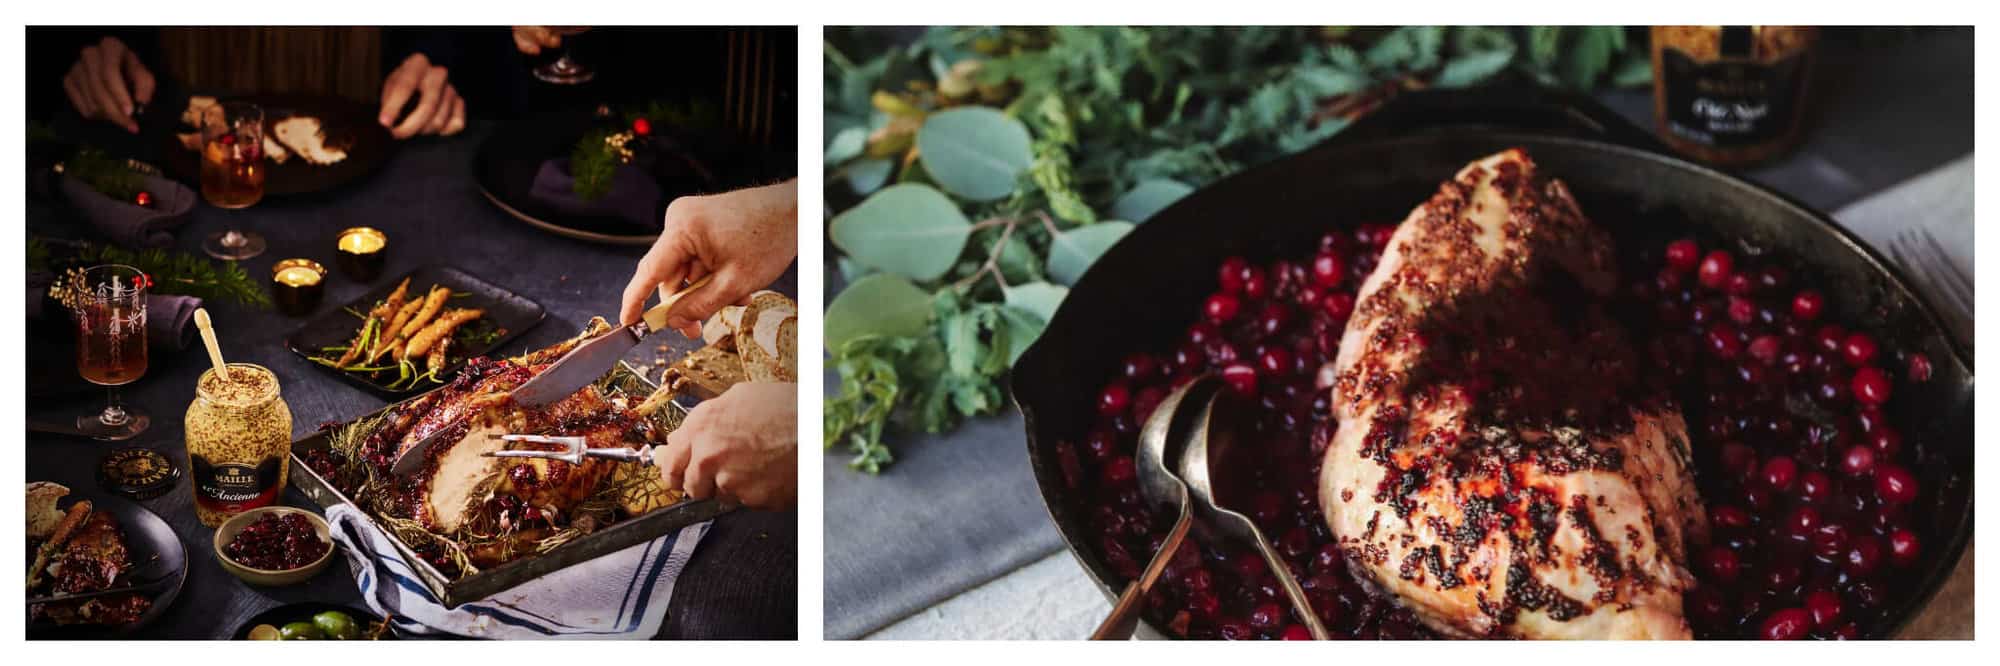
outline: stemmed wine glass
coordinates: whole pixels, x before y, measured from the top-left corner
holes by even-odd
[[[554,59],[533,69],[534,76],[543,82],[560,85],[576,85],[588,82],[594,78],[595,70],[571,58],[570,38],[585,31],[585,28],[565,27],[551,27],[547,29],[564,38]]]
[[[100,439],[121,440],[136,436],[150,427],[150,417],[141,410],[124,407],[118,388],[143,376],[148,366],[146,295],[150,286],[150,277],[132,266],[108,263],[86,269],[67,288],[72,298],[71,307],[79,334],[77,361],[79,372],[84,379],[107,388],[108,405],[97,414],[79,416],[75,425],[81,433]]]
[[[263,195],[267,168],[263,155],[264,111],[257,105],[245,102],[225,102],[211,108],[204,116],[202,124],[203,145],[200,178],[203,197],[212,205],[226,209],[246,208],[260,201]],[[226,260],[242,260],[257,256],[265,250],[266,244],[262,236],[254,232],[229,228],[208,236],[203,245],[204,251],[216,258]]]

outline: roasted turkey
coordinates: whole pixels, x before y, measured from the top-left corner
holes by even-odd
[[[1641,375],[1632,344],[1603,307],[1614,286],[1613,247],[1606,233],[1589,222],[1562,182],[1541,175],[1527,153],[1517,149],[1486,157],[1465,167],[1401,223],[1360,293],[1336,356],[1332,400],[1339,425],[1323,457],[1318,489],[1325,518],[1356,575],[1415,612],[1428,627],[1453,636],[1541,638],[1689,638],[1681,597],[1695,582],[1686,566],[1690,544],[1705,541],[1706,518],[1692,477],[1684,417],[1657,383]]]

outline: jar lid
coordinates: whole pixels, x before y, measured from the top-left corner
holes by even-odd
[[[145,500],[160,496],[176,486],[182,472],[167,457],[152,449],[141,447],[123,447],[110,452],[99,462],[99,482],[108,489],[136,500]]]

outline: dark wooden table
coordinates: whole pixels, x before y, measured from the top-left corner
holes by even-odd
[[[540,325],[498,351],[507,354],[546,345],[574,335],[592,315],[616,317],[621,292],[644,248],[605,246],[553,236],[506,216],[483,199],[471,175],[472,154],[493,126],[477,122],[459,137],[408,140],[375,176],[330,193],[264,201],[249,209],[228,212],[202,205],[177,235],[176,248],[199,253],[200,239],[230,223],[265,234],[271,249],[243,265],[254,276],[269,277],[272,263],[288,257],[311,257],[333,268],[334,237],[339,230],[361,224],[383,229],[391,239],[387,270],[371,284],[350,280],[334,269],[318,314],[426,263],[450,264],[543,304],[549,315]],[[742,512],[718,519],[676,585],[661,638],[796,638],[797,512]],[[223,639],[252,615],[277,605],[305,600],[364,605],[346,566],[335,565],[305,584],[282,588],[254,588],[229,575],[213,558],[212,531],[196,520],[186,479],[170,493],[143,503],[171,524],[190,555],[187,582],[170,612],[132,637],[152,639]],[[306,319],[224,303],[208,303],[227,359],[263,365],[278,374],[293,417],[294,438],[306,435],[323,422],[346,420],[382,407],[385,400],[347,384],[286,350],[283,340]],[[193,398],[195,379],[208,363],[198,344],[177,353],[153,349],[150,372],[125,390],[127,404],[152,414],[152,428],[130,443],[152,447],[185,466],[182,415]],[[118,444],[30,433],[27,438],[26,479],[61,482],[82,493],[101,493],[94,478],[98,459]],[[29,418],[67,420],[102,407],[102,391],[64,392],[30,386]],[[651,362],[656,341],[685,351],[697,344],[667,332],[635,350],[629,361]],[[61,233],[60,215],[31,202],[30,228]],[[796,268],[771,287],[796,297]],[[296,490],[287,490],[285,505],[315,507]],[[46,353],[51,346],[31,343],[29,354]]]

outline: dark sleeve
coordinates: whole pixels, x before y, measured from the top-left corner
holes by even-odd
[[[96,44],[106,37],[116,37],[137,55],[141,61],[159,77],[159,34],[156,28],[130,27],[31,27],[26,31],[27,91],[28,113],[31,120],[46,122],[56,114],[69,110],[70,106],[62,87],[62,79],[77,61],[84,47]]]

